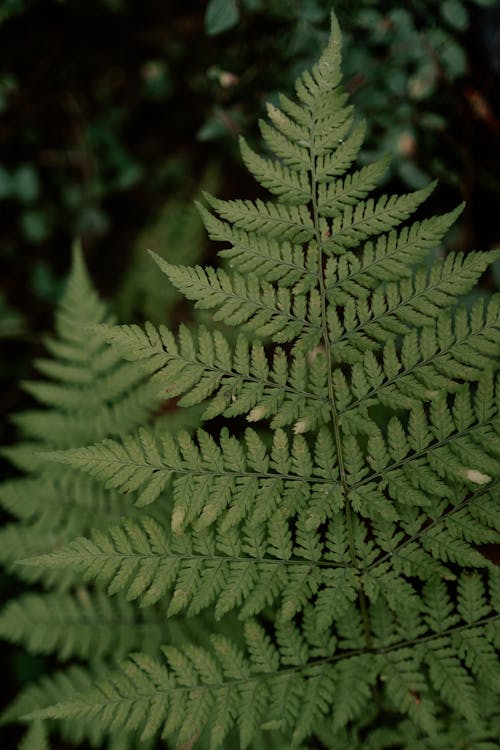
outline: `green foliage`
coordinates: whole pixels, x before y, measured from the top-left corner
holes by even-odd
[[[0,633],[3,638],[24,644],[35,653],[57,653],[62,661],[75,656],[81,659],[101,658],[106,655],[112,655],[115,659],[125,655],[138,648],[154,651],[166,633],[150,610],[137,613],[126,600],[110,600],[98,591],[94,593],[80,587],[72,596],[64,593],[28,594],[8,604],[0,618]]]
[[[135,320],[142,319],[155,322],[173,318],[176,306],[182,301],[182,297],[174,287],[166,283],[150,260],[147,250],[155,251],[162,257],[171,261],[191,264],[199,261],[203,253],[203,245],[205,238],[202,221],[194,206],[179,200],[168,200],[154,224],[147,228],[138,238],[134,252],[125,274],[115,302],[120,318],[127,320]],[[202,181],[205,189],[214,190],[218,182],[217,171],[213,168],[208,170]]]
[[[47,739],[47,734],[43,722],[35,721],[31,725],[27,733],[23,739],[19,747],[19,750],[49,750],[49,747]]]
[[[2,451],[19,469],[29,472],[28,476],[5,481],[0,487],[0,503],[16,520],[0,530],[0,555],[3,563],[26,582],[40,581],[49,592],[25,594],[10,602],[0,616],[0,633],[3,638],[22,644],[35,653],[47,654],[56,653],[64,661],[76,657],[93,663],[92,675],[98,674],[103,660],[116,660],[137,649],[152,653],[176,630],[175,623],[165,624],[159,612],[151,609],[138,612],[124,599],[111,601],[101,590],[80,586],[70,570],[48,573],[40,569],[18,566],[20,548],[27,554],[44,554],[59,547],[79,534],[116,524],[125,515],[133,514],[131,502],[121,494],[107,491],[83,474],[48,464],[42,454],[50,449],[86,444],[108,435],[118,435],[147,422],[163,400],[156,385],[150,381],[148,365],[138,368],[127,363],[104,341],[98,327],[113,320],[90,283],[80,250],[75,246],[71,274],[56,315],[56,335],[45,342],[50,356],[36,361],[35,366],[46,379],[23,383],[24,387],[41,406],[13,417],[22,434],[24,441]],[[20,746],[27,750],[46,749],[46,732],[41,722],[34,722]],[[68,736],[77,743],[88,734],[83,726],[79,731],[71,727]],[[110,741],[109,749],[126,747],[129,741],[120,736]],[[76,680],[75,687],[81,688],[82,680]],[[68,692],[67,682],[60,683]]]
[[[121,495],[105,492],[94,482],[81,474],[67,472],[47,463],[41,456],[42,451],[90,443],[107,435],[118,435],[145,422],[160,401],[157,388],[148,380],[148,367],[137,368],[126,363],[106,344],[96,326],[112,320],[91,286],[79,249],[75,248],[72,273],[59,306],[56,321],[56,336],[47,340],[46,346],[51,356],[36,360],[35,367],[48,379],[25,382],[24,387],[41,406],[14,416],[13,420],[21,430],[23,441],[12,447],[3,449],[3,454],[22,470],[31,475],[6,481],[0,486],[0,504],[17,519],[0,531],[0,558],[9,566],[17,560],[20,546],[35,553],[51,550],[67,540],[96,526],[100,527],[116,523],[129,503]],[[18,567],[15,572],[30,581],[41,577],[41,570],[27,572]],[[66,587],[72,582],[72,576],[63,573],[57,577],[58,586]],[[49,576],[50,584],[55,584],[56,576]]]
[[[453,86],[462,91],[459,83],[475,64],[465,35],[471,32],[471,20],[476,17],[476,25],[493,23],[480,15],[480,9],[495,5],[493,0],[451,0],[447,2],[423,0],[400,7],[384,0],[375,4],[369,0],[336,0],[333,5],[343,26],[345,35],[345,76],[355,93],[356,106],[368,121],[368,145],[371,157],[391,151],[394,156],[390,169],[403,183],[413,188],[423,186],[432,175],[453,184],[461,171],[453,158],[443,152],[442,145],[452,122],[455,97]],[[228,9],[233,3],[222,0],[207,5],[221,10],[220,17],[231,23],[232,35],[226,34],[226,50],[220,52],[221,64],[239,71],[229,36],[239,45],[253,29],[275,23],[278,27],[265,71],[278,59],[295,75],[313,62],[326,37],[325,30],[333,4],[322,0],[306,0],[296,5],[280,0],[265,3],[258,0],[241,0],[239,17]],[[212,118],[202,132],[219,138],[232,135],[231,122],[240,123],[240,105],[237,88],[228,106],[221,111],[219,103],[215,104]],[[277,69],[271,92],[290,83]]]
[[[59,320],[59,337],[41,370],[60,382],[28,386],[52,411],[17,420],[43,450],[31,464],[75,499],[72,512],[49,513],[33,499],[33,480],[18,479],[3,491],[4,507],[17,515],[17,569],[28,578],[39,577],[56,592],[27,595],[8,605],[0,619],[0,633],[35,650],[89,659],[89,670],[72,667],[24,690],[4,718],[34,722],[25,744],[43,743],[41,720],[73,739],[133,748],[162,739],[169,747],[314,748],[443,748],[493,748],[498,736],[500,576],[481,545],[499,540],[497,491],[500,449],[498,361],[500,317],[498,298],[467,305],[461,301],[495,257],[492,253],[450,254],[444,262],[431,253],[460,211],[417,222],[412,218],[433,188],[423,188],[407,195],[370,197],[386,165],[356,166],[365,127],[356,120],[341,84],[339,27],[333,17],[330,41],[317,64],[298,78],[295,102],[283,95],[260,127],[270,155],[260,157],[243,142],[241,151],[248,169],[278,200],[219,200],[208,195],[202,213],[210,236],[229,244],[220,252],[229,268],[191,267],[153,256],[172,286],[221,325],[171,331],[163,324],[111,326],[89,288],[78,256]],[[204,408],[205,426],[172,434],[165,419],[147,423],[157,395]],[[108,521],[91,524],[79,517],[78,505],[104,511]],[[32,520],[54,538],[41,545]],[[31,463],[22,449],[12,453],[22,467]]]
[[[23,384],[24,389],[44,405],[44,409],[25,412],[15,419],[25,435],[34,440],[41,440],[48,445],[63,447],[90,442],[108,434],[118,434],[143,422],[158,400],[157,394],[147,381],[147,369],[129,367],[104,341],[96,326],[109,322],[110,318],[103,304],[92,289],[79,252],[75,250],[73,270],[56,319],[57,338],[47,340],[46,346],[52,357],[48,359],[38,359],[35,363],[37,370],[51,380],[27,382]]]
[[[236,0],[210,0],[207,6],[205,17],[205,26],[206,30],[209,35],[217,35],[231,28],[236,25],[239,19],[239,11]]]
[[[22,12],[25,8],[25,4],[24,0],[5,0],[0,11],[0,22],[3,22],[7,20],[11,17]]]

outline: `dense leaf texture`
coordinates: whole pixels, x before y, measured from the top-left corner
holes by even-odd
[[[59,441],[43,458],[75,499],[73,508],[60,514],[61,533],[52,545],[21,540],[24,575],[81,582],[75,592],[26,596],[8,606],[0,622],[0,632],[37,650],[106,658],[115,632],[118,650],[130,657],[112,670],[92,664],[88,683],[65,693],[59,676],[48,682],[51,700],[28,700],[23,714],[36,721],[25,743],[43,743],[41,720],[54,719],[99,739],[103,733],[132,744],[161,736],[172,747],[318,747],[319,740],[333,750],[456,747],[493,749],[499,730],[499,574],[481,546],[499,541],[498,483],[500,462],[499,303],[496,298],[466,306],[459,298],[471,290],[493,258],[490,253],[449,254],[444,261],[432,253],[460,211],[421,221],[411,218],[433,188],[402,196],[372,195],[386,163],[355,167],[365,127],[356,123],[340,82],[340,33],[334,20],[330,43],[315,67],[296,82],[297,102],[283,96],[260,127],[269,152],[264,158],[242,141],[243,161],[273,199],[224,201],[208,196],[202,214],[210,236],[224,244],[221,268],[178,266],[156,257],[157,264],[179,291],[224,326],[172,332],[165,326],[101,326],[94,334],[107,342],[106,357],[127,359],[108,375],[97,369],[95,392],[116,401],[128,381],[132,389],[149,373],[147,388],[186,407],[202,404],[206,423],[196,431],[169,432],[162,421],[137,429],[120,419],[122,400],[106,410],[106,440]],[[60,410],[71,410],[86,380],[74,363],[43,366],[63,384],[31,386],[33,393]],[[14,502],[14,484],[4,489],[3,503],[25,523],[49,524],[25,485]],[[89,498],[82,477],[103,494],[92,493],[94,509],[107,517],[93,530],[74,520]],[[110,520],[120,496],[124,518]],[[37,435],[33,416],[20,420]],[[190,636],[188,624],[194,616],[198,634]],[[68,351],[66,343],[52,349],[60,357]],[[77,420],[88,427],[90,416],[82,411]]]

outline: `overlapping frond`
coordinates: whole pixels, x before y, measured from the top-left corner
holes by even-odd
[[[133,513],[133,505],[117,493],[103,491],[101,486],[82,474],[60,470],[53,473],[48,472],[41,477],[14,479],[3,483],[0,487],[0,505],[22,522],[36,522],[40,529],[67,529],[68,535],[73,535],[83,528],[89,529],[93,526],[102,526],[118,521],[124,512]]]
[[[131,429],[145,421],[158,401],[158,396],[147,379],[147,367],[130,367],[113,348],[104,342],[97,326],[112,321],[91,284],[80,253],[77,248],[74,252],[72,271],[56,317],[56,336],[45,343],[52,358],[38,359],[35,364],[39,372],[51,380],[25,382],[22,386],[45,408],[23,412],[14,418],[27,438],[39,440],[57,447],[67,447],[93,441],[102,437]]]
[[[0,487],[0,505],[17,519],[16,523],[7,524],[0,531],[0,560],[18,576],[28,581],[43,580],[47,585],[65,589],[74,583],[74,577],[67,571],[45,573],[42,569],[20,567],[15,564],[19,559],[19,553],[22,549],[26,555],[45,554],[68,542],[79,534],[87,533],[93,528],[105,528],[118,522],[125,512],[132,516],[135,511],[131,500],[118,493],[103,489],[98,483],[82,474],[71,472],[61,466],[55,466],[55,471],[45,471],[42,475],[6,481]]]
[[[453,647],[453,636],[468,629],[457,627],[452,635],[422,637],[417,648],[389,647],[383,654],[345,655],[332,654],[309,660],[307,650],[312,644],[299,645],[304,635],[286,629],[274,640],[251,619],[245,626],[246,652],[220,634],[212,637],[210,649],[189,645],[179,648],[163,646],[165,662],[137,653],[117,671],[88,691],[33,714],[32,718],[86,719],[104,727],[114,726],[141,733],[143,740],[159,734],[166,738],[174,736],[177,745],[197,737],[207,726],[212,749],[234,741],[234,732],[238,730],[241,748],[249,747],[258,727],[289,732],[292,747],[299,747],[318,722],[328,720],[333,736],[370,709],[373,685],[379,679],[383,687],[382,699],[407,716],[432,739],[439,727],[431,696],[434,690],[441,692],[444,701],[461,712],[473,727],[480,716],[476,686]]]
[[[61,661],[74,657],[82,659],[101,658],[106,655],[118,660],[137,648],[154,652],[168,635],[168,631],[150,610],[138,611],[122,598],[116,596],[112,601],[101,592],[92,592],[80,587],[74,595],[66,593],[28,594],[10,602],[0,615],[0,637],[24,645],[34,653],[57,653]]]
[[[30,728],[23,738],[19,746],[19,750],[49,750],[48,739],[46,728],[44,722],[36,721],[31,723]]]
[[[102,664],[90,669],[79,666],[73,666],[53,674],[49,677],[45,676],[37,682],[30,684],[23,689],[12,704],[5,709],[0,718],[1,722],[21,721],[25,724],[27,714],[76,695],[90,689],[95,680],[105,679],[109,672]],[[69,721],[58,722],[58,733],[76,747],[86,741],[93,747],[102,747],[108,750],[133,750],[137,745],[137,736],[118,730],[111,738],[103,728],[98,726],[97,722],[81,721],[73,718]],[[38,719],[31,723],[25,741],[33,742],[45,736],[40,727],[32,726],[40,723]],[[144,750],[152,750],[152,743],[143,743]],[[48,732],[52,722],[42,722],[46,725],[44,729]],[[36,746],[36,750],[42,750]]]
[[[60,718],[92,716],[95,721],[112,722],[127,729],[141,731],[141,737],[146,739],[159,731],[166,737],[174,735],[178,744],[189,741],[200,734],[210,718],[210,746],[214,748],[221,746],[236,725],[239,730],[241,748],[249,747],[257,726],[266,718],[269,727],[285,729],[295,728],[291,746],[297,747],[310,732],[313,725],[330,707],[335,687],[328,664],[308,668],[308,680],[301,675],[303,669],[291,667],[282,671],[253,675],[253,671],[263,669],[256,653],[259,643],[246,659],[226,638],[213,638],[213,653],[193,646],[182,649],[164,648],[169,667],[140,655],[134,657],[110,680],[79,700],[63,703],[40,714]],[[350,694],[346,705],[338,709],[338,723],[344,723],[348,716],[359,715],[363,702]],[[357,665],[353,658],[350,672],[356,667],[361,683],[367,686],[371,675],[367,674],[369,656]]]
[[[4,456],[31,476],[4,482],[0,487],[0,504],[19,522],[5,526],[0,533],[1,560],[15,572],[30,581],[42,579],[46,585],[67,588],[74,580],[67,571],[46,575],[41,571],[23,569],[13,565],[19,558],[19,550],[24,549],[26,554],[43,554],[95,527],[102,528],[117,521],[124,512],[133,513],[131,501],[118,494],[105,491],[95,482],[62,466],[51,465],[40,455],[44,450],[86,444],[110,434],[117,435],[146,421],[153,409],[161,400],[156,387],[148,378],[148,364],[134,367],[123,359],[95,327],[112,321],[91,284],[79,249],[75,247],[71,274],[56,316],[56,335],[47,341],[47,347],[52,356],[35,361],[37,369],[49,379],[25,383],[24,387],[42,406],[13,416],[13,420],[27,440],[3,451]]]

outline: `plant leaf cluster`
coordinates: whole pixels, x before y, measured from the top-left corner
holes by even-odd
[[[40,485],[70,502],[71,511],[49,513],[29,478],[2,493],[2,503],[20,519],[10,530],[21,575],[41,580],[54,591],[26,595],[8,605],[0,619],[0,632],[39,651],[89,659],[88,668],[71,667],[24,691],[5,716],[33,722],[24,742],[27,748],[43,748],[45,727],[56,725],[75,742],[84,737],[110,748],[153,746],[160,738],[168,747],[315,748],[448,748],[460,738],[463,747],[492,749],[498,737],[500,575],[483,547],[499,539],[500,389],[498,380],[500,307],[497,297],[468,306],[461,301],[494,258],[493,253],[451,254],[444,261],[431,255],[460,210],[418,222],[413,217],[433,187],[401,196],[373,195],[386,163],[356,167],[364,132],[342,87],[340,30],[334,17],[330,40],[317,64],[297,79],[295,100],[283,95],[261,127],[266,150],[262,156],[242,142],[243,161],[273,199],[223,201],[208,195],[202,213],[210,236],[225,244],[220,268],[178,265],[156,256],[156,262],[171,284],[199,309],[210,311],[215,325],[172,331],[162,324],[114,326],[107,323],[77,261],[59,317],[60,337],[42,371],[57,381],[28,387],[51,411],[23,416],[18,423],[39,442],[49,436],[34,460],[22,446],[13,453],[19,464],[41,472]],[[171,432],[164,420],[150,420],[156,398],[203,408],[204,426]],[[78,502],[94,515],[78,518]],[[82,319],[93,324],[92,336],[79,324]],[[107,521],[95,524],[94,514],[103,510]]]

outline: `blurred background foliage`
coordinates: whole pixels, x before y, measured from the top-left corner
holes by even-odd
[[[369,125],[364,159],[371,160],[388,151],[393,155],[385,187],[396,192],[414,189],[437,177],[441,183],[431,199],[432,212],[447,210],[465,198],[468,206],[449,241],[456,250],[486,249],[500,245],[500,225],[497,216],[500,194],[500,7],[495,0],[327,0],[199,0],[0,0],[0,341],[2,348],[0,379],[1,442],[5,444],[16,437],[5,415],[27,404],[17,384],[30,373],[30,362],[39,352],[69,265],[71,240],[80,236],[96,286],[113,304],[122,320],[154,319],[178,322],[185,313],[173,290],[167,289],[145,251],[148,247],[176,262],[210,261],[211,251],[192,203],[204,188],[223,197],[254,197],[257,191],[241,164],[237,142],[239,133],[255,142],[266,99],[273,101],[279,91],[290,92],[296,76],[316,59],[326,39],[332,6],[344,31],[344,75],[354,103]],[[19,683],[43,669],[43,660],[9,652],[10,681],[3,688],[10,697]],[[500,267],[483,282],[483,294],[500,285]],[[6,596],[13,582],[0,578],[1,594]]]

